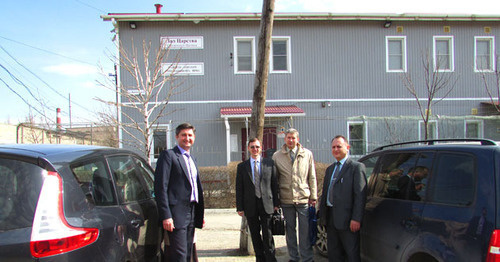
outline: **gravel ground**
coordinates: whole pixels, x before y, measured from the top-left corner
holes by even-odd
[[[241,217],[236,213],[235,209],[207,209],[205,212],[205,226],[203,230],[196,229],[196,245],[198,256],[200,262],[209,261],[255,261],[254,255],[242,255],[239,249]],[[285,236],[274,236],[276,250],[276,254],[278,262],[285,262],[289,260],[286,248],[286,243]],[[315,262],[325,262],[328,260],[315,252]]]

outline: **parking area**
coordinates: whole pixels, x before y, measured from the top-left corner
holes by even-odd
[[[236,213],[235,209],[207,209],[205,212],[205,229],[196,231],[196,244],[199,261],[255,261],[254,255],[243,255],[239,252],[240,234],[241,217]],[[286,243],[285,236],[275,236],[276,253],[278,262],[285,262],[289,260],[286,248]],[[325,262],[328,260],[315,252],[315,256],[314,260],[317,262]]]

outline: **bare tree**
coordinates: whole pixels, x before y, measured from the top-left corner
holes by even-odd
[[[112,123],[117,126],[132,139],[122,139],[121,142],[131,145],[141,151],[148,160],[152,149],[152,130],[158,125],[161,118],[176,111],[177,110],[167,110],[167,106],[172,96],[187,90],[186,88],[182,88],[183,82],[178,77],[179,51],[170,58],[171,52],[170,47],[162,44],[155,50],[152,49],[151,42],[148,43],[144,40],[142,44],[142,54],[139,54],[132,40],[132,50],[129,52],[120,44],[118,48],[120,57],[118,59],[122,74],[126,74],[121,78],[130,78],[134,81],[132,86],[115,85],[114,81],[99,84],[115,90],[122,101],[108,101],[98,98],[95,99],[120,110],[121,119],[117,119],[116,114],[102,113],[100,117],[109,123]]]
[[[490,101],[496,112],[500,112],[500,69],[498,65],[500,58],[496,54],[495,59],[496,62],[492,71],[482,70],[480,74],[481,79],[483,82],[485,88],[490,99]]]
[[[426,54],[422,55],[423,77],[422,81],[416,83],[408,72],[402,74],[402,78],[403,84],[410,93],[415,99],[421,117],[424,124],[424,139],[428,139],[429,132],[428,128],[430,117],[432,114],[432,106],[446,98],[454,88],[459,78],[455,76],[453,72],[444,72],[441,67],[445,64],[444,60],[436,60],[433,64],[429,53]],[[427,98],[420,98],[418,94],[423,94]],[[440,98],[436,98],[438,94],[443,94]]]
[[[256,137],[262,141],[263,137],[263,133],[265,113],[265,107],[267,87],[268,82],[270,49],[272,34],[274,15],[274,0],[264,0],[263,3],[260,26],[260,33],[258,45],[258,52],[259,50],[258,58],[257,71],[255,76],[252,109],[250,134],[251,132],[251,137]]]

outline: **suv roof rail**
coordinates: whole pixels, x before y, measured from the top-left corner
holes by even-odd
[[[469,139],[465,138],[463,139],[457,138],[459,139],[437,139],[427,140],[411,141],[392,144],[387,145],[378,147],[377,148],[373,150],[373,152],[382,150],[389,147],[399,146],[403,145],[414,144],[421,144],[434,145],[435,143],[448,142],[480,142],[482,146],[483,145],[497,145],[497,143],[491,140],[487,139]]]

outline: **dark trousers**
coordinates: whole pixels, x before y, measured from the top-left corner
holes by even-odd
[[[193,252],[193,243],[195,227],[194,226],[194,204],[192,204],[190,210],[186,215],[186,226],[182,227],[176,227],[184,223],[174,221],[174,225],[175,229],[171,232],[165,232],[168,236],[169,245],[166,249],[166,257],[168,257],[168,261],[175,262],[182,262],[191,261],[191,257]]]
[[[328,216],[327,231],[327,241],[328,255],[329,261],[342,261],[357,262],[361,261],[360,256],[360,235],[359,231],[354,233],[350,229],[344,230],[337,229],[334,225],[334,219],[331,208],[327,208],[329,212]]]
[[[257,213],[255,216],[247,217],[248,224],[250,231],[257,262],[276,262],[274,240],[272,235],[271,226],[270,228],[272,215],[265,212],[263,206],[262,199],[255,197],[256,201]],[[262,237],[261,234],[261,229],[262,231]]]

